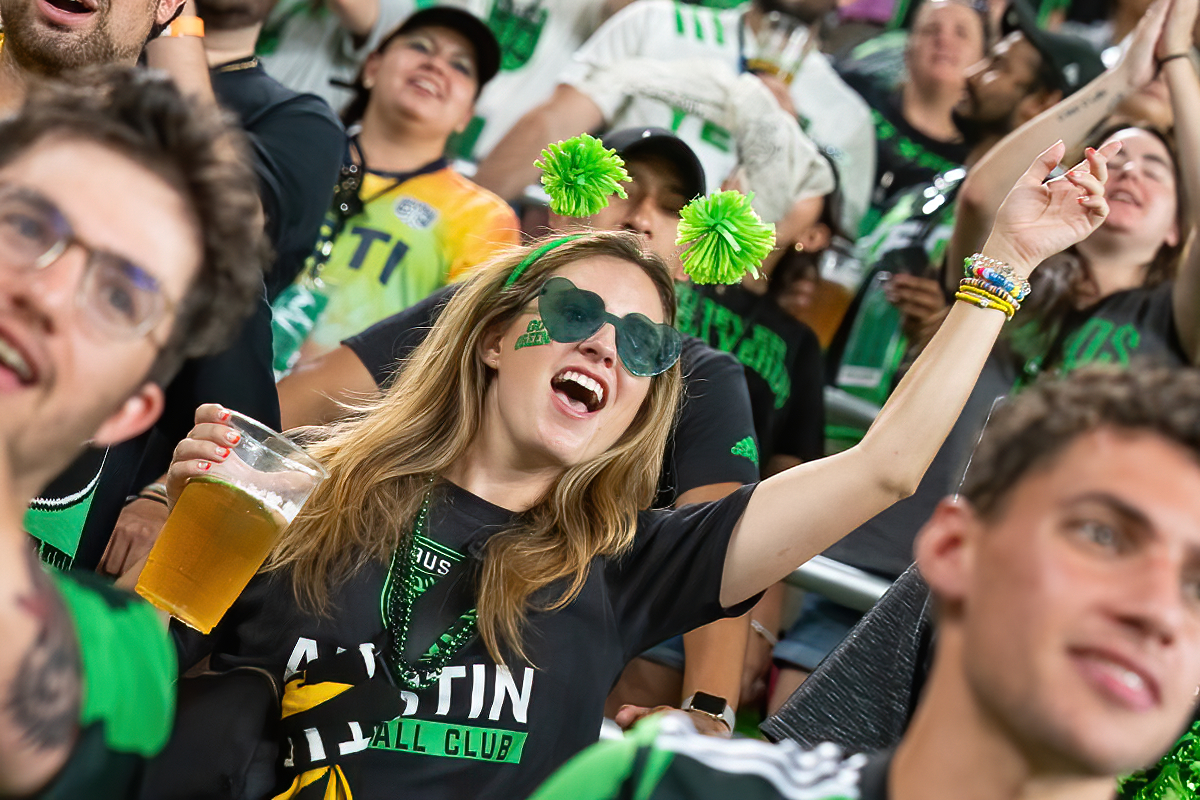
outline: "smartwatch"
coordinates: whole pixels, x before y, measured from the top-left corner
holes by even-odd
[[[735,723],[735,712],[725,698],[702,692],[696,692],[682,703],[680,708],[685,711],[693,711],[701,713],[723,722],[731,733],[734,729]]]

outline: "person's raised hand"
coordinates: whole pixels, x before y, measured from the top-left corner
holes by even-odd
[[[991,232],[982,252],[986,255],[1006,262],[1022,276],[1027,276],[1042,261],[1089,236],[1106,218],[1109,210],[1104,191],[1108,160],[1120,150],[1121,142],[1110,142],[1099,150],[1087,149],[1085,159],[1058,178],[1046,180],[1064,155],[1065,145],[1059,141],[1041,154],[1018,180],[1001,205]]]
[[[230,418],[230,412],[218,404],[205,404],[198,408],[195,415],[195,426],[175,449],[165,482],[170,506],[174,505],[188,480],[209,474],[213,464],[222,462],[230,455],[231,447],[240,441],[240,434],[226,423]]]
[[[1200,5],[1200,0],[1170,0],[1161,34],[1158,40],[1155,55],[1158,60],[1171,56],[1190,53],[1193,46],[1193,33]]]
[[[1131,35],[1129,46],[1122,55],[1118,68],[1125,72],[1127,82],[1129,87],[1136,90],[1151,82],[1157,74],[1156,48],[1163,32],[1171,0],[1155,0],[1146,11]]]

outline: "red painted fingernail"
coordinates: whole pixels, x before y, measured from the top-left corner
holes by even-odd
[[[1078,197],[1077,200],[1078,203],[1082,204],[1089,198],[1083,197]]]
[[[218,415],[218,420],[223,421],[227,421],[231,416],[231,412],[227,410],[222,410]]]
[[[204,461],[200,461],[198,464],[198,468],[202,471],[208,471],[211,466],[210,462]]]
[[[227,457],[230,452],[229,448],[220,447],[216,450],[221,457]]]
[[[232,444],[236,444],[240,441],[241,437],[238,433],[231,431],[225,434],[225,438]]]

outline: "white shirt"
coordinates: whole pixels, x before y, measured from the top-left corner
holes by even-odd
[[[475,160],[483,158],[521,116],[550,96],[574,52],[598,26],[603,0],[440,0],[441,4],[454,5],[474,13],[488,24],[500,43],[503,55],[502,69],[485,88],[476,104],[476,115],[465,135],[475,139],[471,152]],[[319,94],[339,110],[353,95],[328,83],[331,76],[351,83],[362,63],[386,35],[419,8],[434,4],[426,0],[380,0],[379,18],[362,47],[355,48],[351,36],[340,25],[337,16],[323,7],[312,13],[312,0],[282,0],[269,18],[260,47],[278,30],[278,43],[273,52],[260,54],[267,72],[291,89]]]
[[[607,21],[575,55],[574,61],[561,75],[560,81],[578,87],[586,86],[589,75],[625,59],[638,57],[669,61],[704,58],[719,60],[736,72],[742,70],[742,41],[754,35],[744,28],[743,9],[720,10],[677,3],[667,0],[637,0]],[[814,51],[806,57],[790,85],[792,100],[806,132],[831,155],[838,170],[843,198],[843,226],[853,233],[869,202],[875,171],[875,135],[868,104],[839,78],[824,54]],[[600,107],[610,128],[653,124],[672,130],[694,148],[705,169],[710,188],[717,188],[737,164],[737,156],[727,134],[681,107],[642,97],[619,96],[588,93]]]

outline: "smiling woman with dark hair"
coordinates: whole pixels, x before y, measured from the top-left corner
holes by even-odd
[[[499,47],[482,21],[460,9],[436,6],[417,11],[387,37],[367,59],[355,83],[355,96],[342,117],[350,127],[351,143],[325,226],[303,274],[275,300],[275,368],[280,373],[337,347],[342,340],[415,303],[518,239],[518,223],[511,209],[498,198],[452,170],[444,156],[448,139],[470,123],[480,88],[499,70]]]

